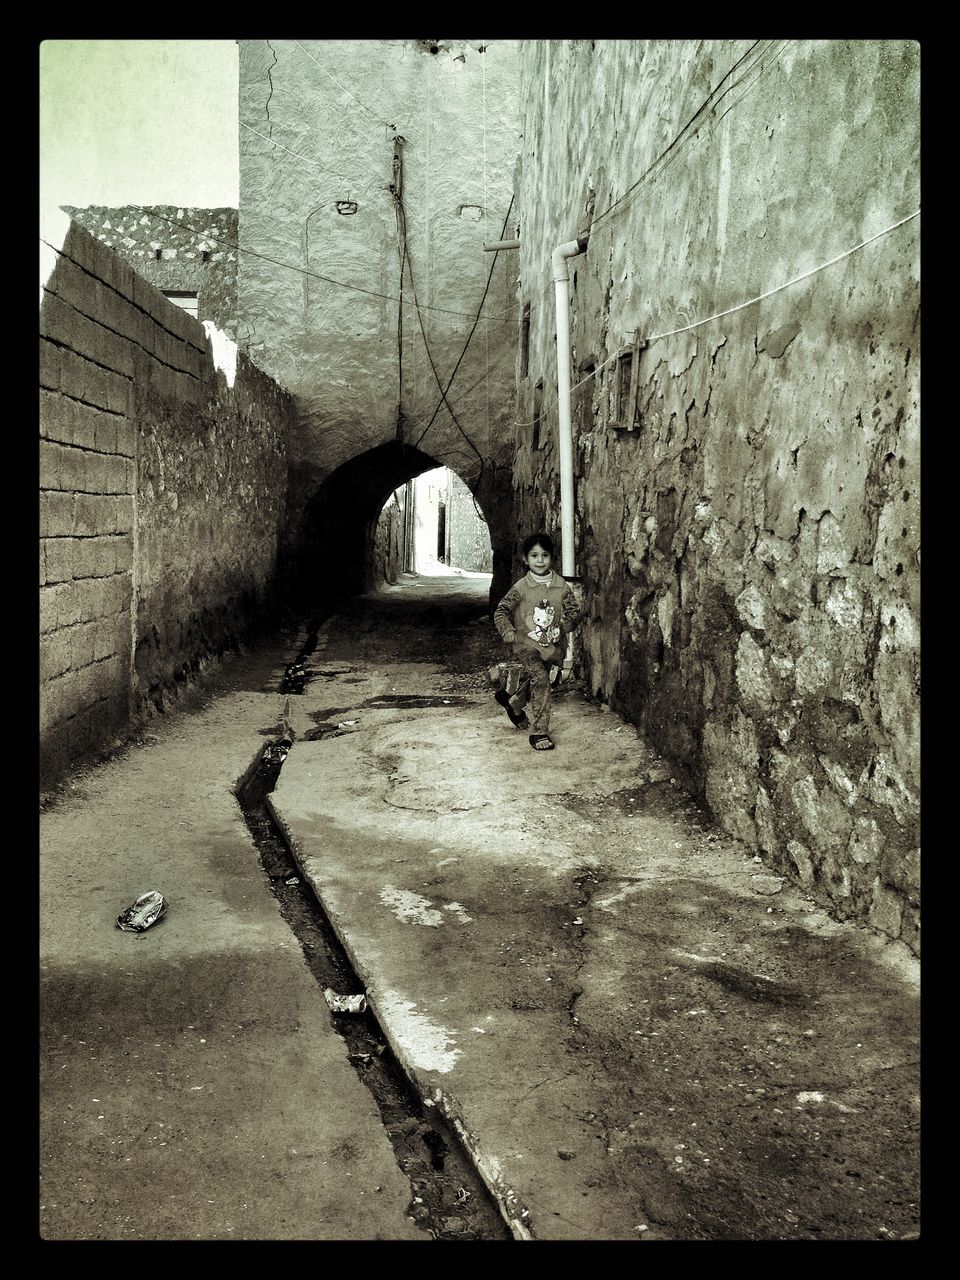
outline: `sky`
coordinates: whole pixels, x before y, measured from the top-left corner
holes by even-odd
[[[234,40],[45,40],[40,46],[40,205],[86,205],[168,204],[206,208],[239,205],[238,130],[238,47]]]

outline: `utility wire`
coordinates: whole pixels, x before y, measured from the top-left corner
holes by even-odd
[[[779,286],[767,291],[748,301],[689,325],[659,334],[653,335],[646,339],[647,343],[688,331],[716,319],[724,317],[759,302],[808,278],[843,260],[867,245],[905,224],[920,215],[920,209],[882,230],[852,248],[847,250],[828,261],[810,270],[799,275]]]
[[[398,396],[396,430],[396,439],[402,444],[404,439],[403,380],[403,298],[405,269],[407,261],[407,239],[401,224],[400,207],[399,202],[402,198],[403,180],[402,138],[398,138],[394,144],[393,170],[394,174],[394,193],[398,198],[395,205],[398,251],[400,255],[399,299],[397,323],[398,351]]]
[[[379,123],[396,132],[396,125],[385,121],[331,74],[313,56],[298,40],[292,41],[311,62],[333,83],[343,92],[347,93],[358,105]]]
[[[725,317],[753,305],[811,277],[845,259],[876,240],[904,225],[920,215],[921,209],[914,212],[876,233],[862,242],[827,261],[749,300],[710,316],[679,328],[651,335],[641,340],[647,345],[659,340],[698,328],[714,320]],[[603,368],[615,361],[621,355],[618,351],[601,363],[585,377],[570,388],[571,393],[597,376]],[[513,424],[519,428],[535,425],[531,422]]]
[[[267,135],[263,134],[241,119],[238,124],[267,141],[272,145],[317,169],[326,176],[337,176],[334,171],[324,168],[311,158],[284,146]]]
[[[429,422],[415,442],[418,446],[432,425],[442,405],[446,399],[446,395],[465,356],[471,340],[476,330],[485,301],[491,284],[496,263],[497,255],[500,251],[496,251],[493,255],[493,261],[489,270],[486,283],[474,321],[455,366],[447,382],[446,388],[442,388],[442,395],[435,408]],[[512,195],[510,201],[501,232],[502,239],[510,218],[515,198]],[[482,377],[488,376],[486,372]]]
[[[754,41],[750,47],[728,70],[673,139],[639,177],[615,200],[605,209],[594,217],[579,233],[581,237],[630,198],[674,148],[678,146],[708,107],[716,104],[713,100],[719,88],[758,47],[762,41]],[[715,101],[720,101],[733,86],[729,86]]]
[[[302,275],[322,281],[338,287],[394,302],[401,301],[398,297],[332,278],[299,266],[280,260],[218,237],[217,242],[219,246],[229,248]],[[203,234],[196,228],[149,208],[134,204],[127,207],[138,210],[181,229],[185,229],[197,235]],[[459,318],[473,319],[473,314],[422,303],[422,310],[455,316]],[[493,319],[505,319],[518,309],[516,304],[507,311],[488,318]]]
[[[463,427],[447,397],[446,392],[437,369],[429,344],[418,298],[412,263],[407,249],[406,261],[418,320],[426,353],[443,401],[460,433],[479,459],[482,471],[486,461]],[[394,186],[392,190],[397,207],[405,246],[408,244],[404,206],[401,195]]]

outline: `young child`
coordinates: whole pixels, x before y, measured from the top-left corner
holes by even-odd
[[[549,735],[551,694],[550,665],[561,662],[565,637],[580,621],[583,613],[570,586],[552,567],[555,550],[553,540],[546,534],[538,531],[523,541],[523,557],[528,573],[508,590],[494,612],[494,623],[502,639],[512,648],[514,660],[524,666],[525,678],[511,699],[503,689],[494,695],[516,727],[532,729],[528,742],[536,750],[550,750],[555,746]],[[530,708],[531,718],[524,711],[524,705]]]

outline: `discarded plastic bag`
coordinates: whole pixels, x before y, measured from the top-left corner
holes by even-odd
[[[323,993],[328,1006],[332,1012],[361,1014],[365,1012],[367,1008],[366,998],[364,994],[344,995],[335,992],[330,988],[326,988]]]
[[[117,926],[124,931],[142,932],[165,916],[168,905],[162,894],[155,890],[146,892],[120,914],[117,919]]]

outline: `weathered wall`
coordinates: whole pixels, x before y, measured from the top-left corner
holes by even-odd
[[[338,467],[366,451],[399,440],[496,493],[495,468],[509,463],[517,324],[517,253],[485,254],[482,244],[515,235],[517,218],[510,210],[519,145],[517,45],[511,42],[393,40],[240,41],[240,338],[257,362],[297,396],[298,422],[292,446],[291,535],[322,484]],[[486,290],[482,314],[449,393],[457,424],[442,401],[431,361],[445,387],[467,342]],[[396,186],[401,185],[407,250],[402,250]],[[338,212],[345,202],[354,202],[355,213]]]
[[[454,473],[449,473],[446,503],[447,550],[447,564],[473,572],[492,572],[492,556],[487,523],[469,488]]]
[[[169,696],[188,674],[251,630],[269,598],[286,493],[286,434],[291,413],[290,398],[241,356],[234,387],[214,366],[211,347],[200,324],[170,302],[82,228],[71,224],[41,292],[40,503],[41,739],[45,779],[124,732],[132,717]]]
[[[133,266],[137,273],[160,290],[198,293],[198,320],[211,320],[228,336],[235,339],[236,332],[238,212],[231,208],[203,209],[169,206],[112,208],[100,206],[82,208],[64,206],[70,217]]]
[[[375,538],[375,558],[373,575],[375,583],[396,583],[403,569],[402,559],[405,489],[401,488],[396,493],[392,494],[384,506],[378,519]]]
[[[570,262],[575,377],[598,373],[576,392],[577,563],[592,605],[584,645],[590,689],[630,715],[700,786],[722,826],[836,907],[918,947],[919,639],[918,218],[910,221],[807,279],[724,318],[696,324],[819,267],[918,210],[918,47],[907,41],[777,41],[523,42],[522,301],[531,303],[529,358],[521,367],[520,423],[531,424],[542,394],[542,425],[519,425],[514,476],[518,530],[559,527],[553,300],[539,298],[552,248],[591,225],[588,252]],[[693,324],[694,330],[660,338],[634,353],[633,385],[618,404],[616,352],[624,346]]]

